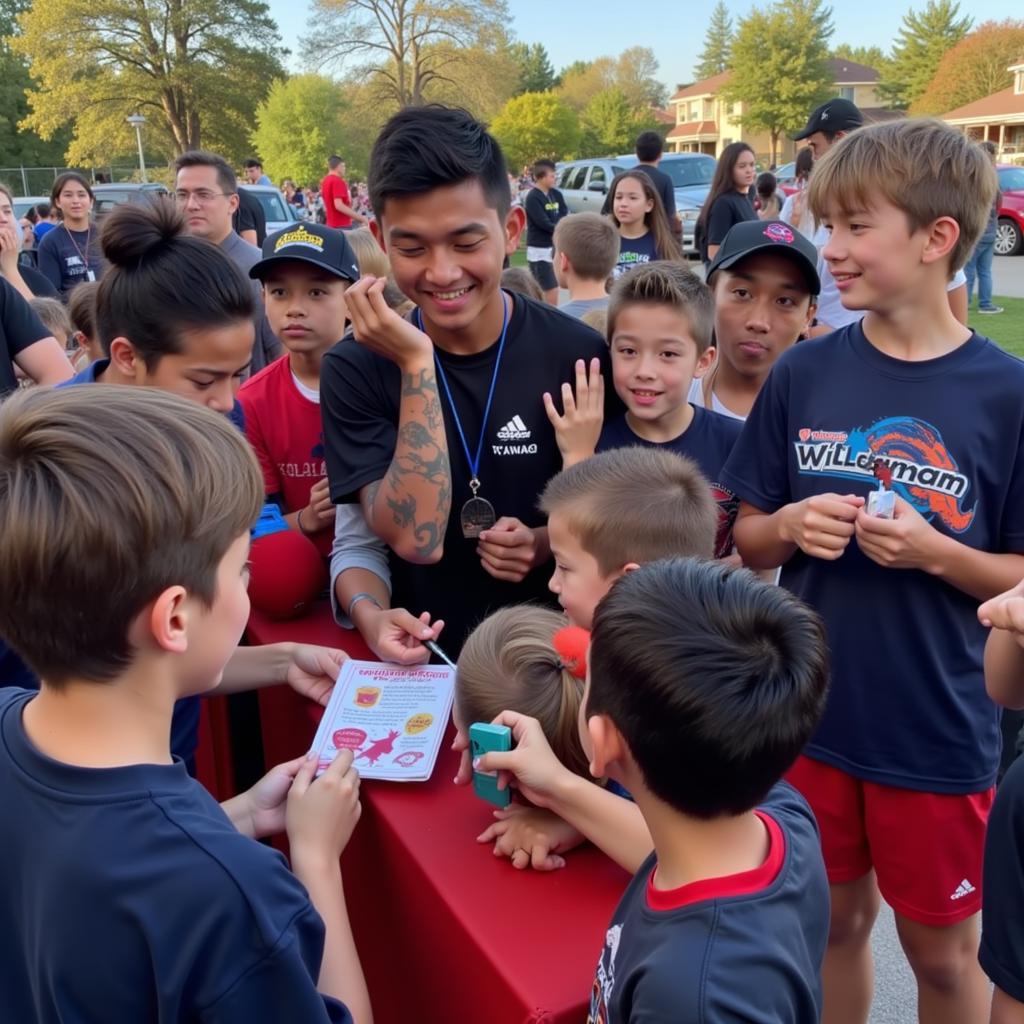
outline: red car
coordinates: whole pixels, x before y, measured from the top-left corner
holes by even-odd
[[[1020,255],[1024,250],[1024,166],[999,165],[997,169],[1000,191],[1002,196],[998,214],[997,235],[994,248],[995,254],[1001,256]]]

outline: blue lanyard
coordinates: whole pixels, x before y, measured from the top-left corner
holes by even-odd
[[[508,305],[502,292],[503,312],[503,322],[494,369],[481,425],[479,439],[474,459],[471,455],[468,444],[443,367],[435,349],[434,356],[437,373],[446,393],[452,414],[471,474],[470,486],[474,494],[479,487],[478,475],[487,426],[506,339],[509,319],[508,314]],[[417,327],[423,331],[422,312],[417,308]]]

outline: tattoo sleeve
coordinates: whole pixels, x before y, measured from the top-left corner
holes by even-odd
[[[383,479],[364,487],[361,499],[369,526],[400,556],[414,562],[433,562],[440,558],[451,505],[451,477],[444,422],[434,369],[430,366],[402,373],[398,431],[395,453]]]

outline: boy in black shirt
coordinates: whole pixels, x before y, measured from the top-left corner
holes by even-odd
[[[528,194],[524,204],[527,221],[527,260],[531,272],[544,292],[545,301],[551,305],[558,305],[558,283],[554,272],[553,255],[553,232],[559,220],[568,214],[568,208],[560,191],[554,187],[556,179],[556,165],[549,160],[538,160],[533,167],[534,187]]]
[[[638,162],[637,168],[644,171],[651,180],[662,201],[670,226],[679,239],[682,234],[682,224],[676,209],[675,191],[672,179],[658,167],[663,153],[663,139],[656,131],[644,131],[636,138],[635,149]]]
[[[493,610],[511,603],[548,599],[544,566],[549,556],[547,530],[535,503],[547,480],[561,469],[558,449],[541,397],[571,378],[576,358],[608,362],[604,344],[593,330],[543,304],[500,290],[503,258],[516,249],[523,227],[523,211],[511,207],[502,151],[486,129],[464,112],[431,105],[402,111],[388,122],[374,146],[369,176],[375,232],[387,251],[397,286],[419,306],[406,321],[389,309],[383,298],[384,279],[363,278],[345,294],[357,344],[345,339],[325,356],[321,372],[321,398],[330,493],[336,504],[360,502],[370,528],[389,546],[395,603],[417,612],[427,607],[446,621],[446,647],[454,656],[472,625]],[[352,568],[339,585],[346,611],[366,637],[393,626],[387,584],[371,571]],[[413,645],[432,634],[427,625]],[[361,585],[347,585],[350,572]]]

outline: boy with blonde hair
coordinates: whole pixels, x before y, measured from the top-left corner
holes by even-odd
[[[604,309],[608,305],[607,282],[618,260],[620,240],[615,227],[609,219],[595,213],[570,214],[560,220],[554,229],[554,271],[559,287],[569,291],[569,301],[558,308],[563,312],[581,319],[589,311]]]
[[[346,912],[338,859],[359,816],[358,776],[346,754],[314,782],[317,759],[304,756],[274,769],[249,791],[218,806],[170,752],[171,719],[176,699],[215,688],[246,624],[249,535],[263,500],[259,468],[243,437],[223,415],[157,389],[96,385],[86,388],[26,391],[0,408],[0,565],[5,585],[0,632],[41,678],[41,690],[0,689],[0,840],[5,868],[0,894],[0,980],[5,1020],[256,1020],[351,1021],[343,997],[359,1022],[370,1020],[369,1003]],[[279,854],[253,840],[288,828],[294,877]],[[95,438],[107,439],[118,448],[115,459]]]
[[[895,909],[898,933],[918,983],[920,1020],[935,1024],[983,1020],[989,996],[977,959],[983,842],[999,757],[998,714],[983,690],[982,659],[985,634],[975,615],[976,603],[1011,588],[1024,574],[1024,364],[958,322],[947,303],[946,282],[963,265],[983,227],[997,184],[991,163],[968,138],[938,121],[910,120],[863,127],[837,143],[816,165],[808,198],[813,212],[831,231],[823,253],[845,307],[867,310],[862,321],[786,351],[770,373],[725,469],[724,481],[743,501],[735,529],[738,551],[752,568],[782,565],[781,583],[813,606],[825,621],[833,654],[832,688],[821,725],[788,777],[809,800],[819,823],[832,892],[832,932],[824,970],[826,1023],[866,1021],[872,997],[870,936],[881,896]],[[895,492],[893,515],[870,515],[865,498],[880,487]]]

